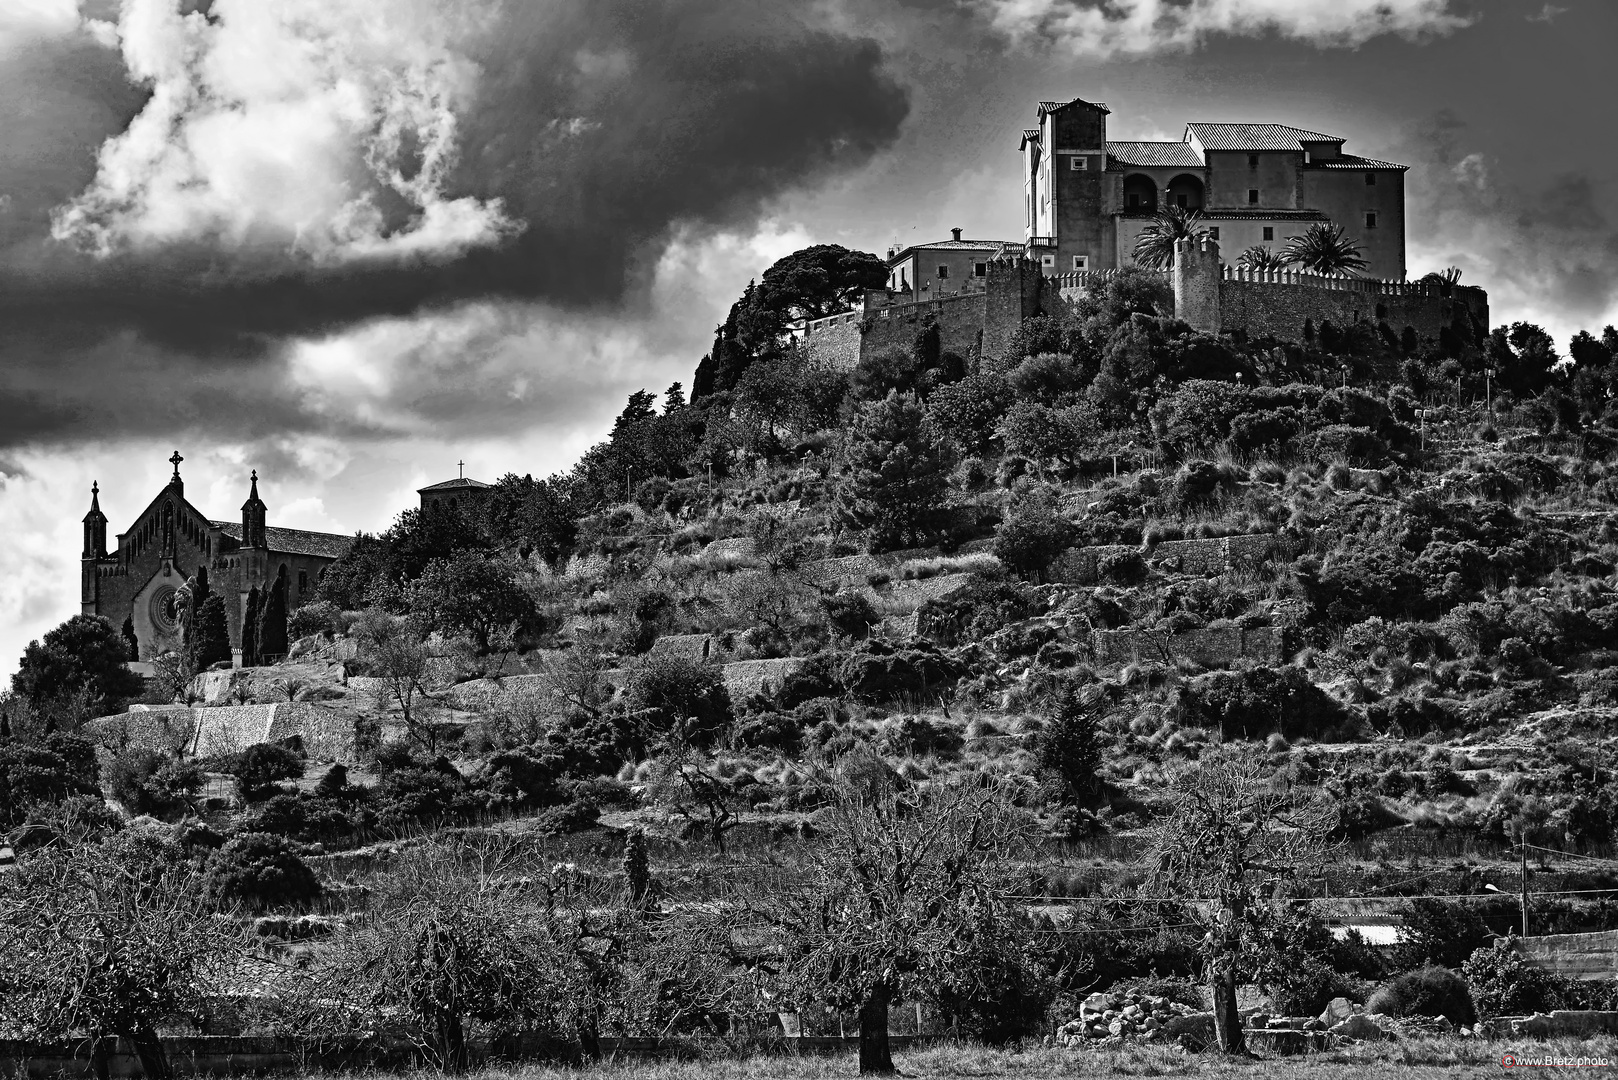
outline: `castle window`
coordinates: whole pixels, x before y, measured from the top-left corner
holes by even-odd
[[[1369,171],[1364,174],[1365,186],[1376,186],[1376,173],[1373,171]]]
[[[942,264],[940,264],[937,269],[937,275],[938,279],[943,280],[948,279],[949,275],[949,266]]]
[[[1077,272],[1083,272],[1088,270],[1088,255],[1075,255],[1073,258],[1073,265],[1072,269]]]
[[[299,571],[298,580],[298,591],[300,595],[307,591],[308,587],[308,575],[306,571]]]
[[[1074,171],[1085,171],[1088,167],[1088,159],[1082,156],[1075,156],[1071,158],[1071,169]]]
[[[1259,165],[1259,155],[1255,154],[1248,154],[1248,167],[1251,169],[1257,169]]]
[[[1368,230],[1377,228],[1377,213],[1368,211],[1365,215],[1365,226]]]
[[[1257,204],[1259,201],[1259,189],[1249,189],[1247,193],[1248,197],[1247,200],[1249,204]]]
[[[1176,203],[1179,208],[1188,208],[1188,195],[1185,193],[1176,193]]]
[[[1274,227],[1270,226],[1263,227],[1262,237],[1264,241],[1272,241],[1275,239],[1274,234]]]
[[[1220,239],[1220,232],[1219,227],[1210,227],[1208,231],[1210,239],[1217,241]]]
[[[986,277],[987,269],[987,262],[975,262],[973,267],[974,277],[981,278]]]

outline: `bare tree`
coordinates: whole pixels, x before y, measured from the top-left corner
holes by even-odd
[[[718,774],[714,757],[710,751],[693,746],[690,741],[675,733],[664,745],[652,764],[652,771],[643,796],[647,802],[681,818],[694,830],[704,834],[722,856],[725,852],[725,835],[737,822],[735,790],[729,782]]]
[[[377,686],[377,708],[383,712],[395,707],[399,710],[409,739],[430,752],[436,750],[439,729],[436,723],[436,703],[428,688],[431,653],[422,635],[410,619],[391,615],[379,608],[370,608],[355,623],[354,632],[359,639],[374,676],[380,680]]]
[[[845,773],[825,817],[826,839],[811,858],[805,884],[757,907],[757,914],[778,929],[783,957],[774,979],[787,999],[858,1009],[860,1074],[895,1073],[887,1036],[889,1006],[896,999],[980,1000],[998,993],[1006,978],[1037,969],[1029,918],[1017,898],[1026,886],[1016,861],[1029,842],[1029,823],[996,788],[956,786],[909,789],[873,760],[855,774]]]
[[[97,1077],[107,1080],[109,1040],[121,1036],[132,1039],[146,1076],[161,1079],[171,1075],[156,1025],[174,1015],[199,1016],[209,995],[234,966],[242,943],[234,920],[217,918],[204,907],[197,872],[183,862],[140,850],[138,840],[118,850],[92,846],[35,853],[0,881],[0,1034],[45,1043],[87,1036]]]
[[[543,660],[537,672],[547,696],[561,709],[572,709],[592,718],[598,718],[612,696],[612,687],[604,676],[610,665],[610,655],[595,635],[581,635],[573,647],[550,655]]]
[[[1150,856],[1153,872],[1147,888],[1172,889],[1175,895],[1206,899],[1213,907],[1212,921],[1203,942],[1214,998],[1214,1017],[1219,1046],[1226,1053],[1246,1053],[1236,995],[1238,986],[1252,966],[1259,947],[1254,939],[1269,903],[1293,881],[1316,874],[1332,853],[1327,837],[1338,822],[1335,804],[1319,790],[1293,787],[1251,760],[1234,757],[1201,765],[1180,775],[1171,789],[1173,810],[1156,831]]]

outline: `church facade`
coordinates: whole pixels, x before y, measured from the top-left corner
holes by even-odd
[[[175,594],[184,582],[205,567],[210,591],[224,598],[232,650],[239,654],[249,595],[256,589],[261,594],[284,579],[289,609],[311,597],[324,570],[352,546],[353,537],[268,526],[268,508],[259,496],[256,470],[250,478],[250,491],[238,521],[211,520],[187,500],[178,464],[184,459],[177,453],[170,459],[175,469],[167,485],[117,537],[116,549],[108,551],[108,520],[99,505],[99,487],[92,486],[92,505],[83,522],[81,611],[106,617],[134,641],[139,660],[148,660],[179,647],[180,629],[174,606]]]

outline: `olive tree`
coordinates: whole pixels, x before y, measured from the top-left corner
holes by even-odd
[[[1337,824],[1336,804],[1320,790],[1296,787],[1250,759],[1232,758],[1208,762],[1182,773],[1171,787],[1171,812],[1156,830],[1149,857],[1152,873],[1147,887],[1202,900],[1211,907],[1211,920],[1202,945],[1213,992],[1215,1026],[1220,1049],[1228,1053],[1245,1053],[1245,1043],[1237,1003],[1237,987],[1258,963],[1272,900],[1293,881],[1317,874],[1332,852],[1328,837]]]
[[[0,1036],[49,1043],[87,1036],[97,1076],[106,1080],[110,1039],[126,1036],[133,1042],[146,1077],[165,1078],[171,1074],[157,1030],[159,1022],[176,1015],[196,1016],[244,947],[235,921],[213,918],[195,869],[151,835],[126,833],[103,845],[47,849],[22,860],[12,872],[0,876],[0,1030]]]
[[[856,761],[833,786],[836,795],[824,815],[825,838],[809,859],[804,884],[761,906],[758,914],[775,928],[780,940],[779,965],[771,973],[786,1000],[813,1001],[858,1011],[860,1074],[895,1073],[887,1036],[889,1007],[896,1000],[934,1000],[954,1007],[1001,996],[1006,986],[1039,969],[1030,919],[1018,897],[1027,887],[1017,863],[1029,843],[1028,821],[997,788],[973,786],[910,787],[875,760]]]

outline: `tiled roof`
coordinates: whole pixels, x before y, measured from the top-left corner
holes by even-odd
[[[335,559],[348,552],[355,539],[349,535],[331,534],[267,526],[265,530],[267,547],[270,551],[284,554],[313,556]],[[211,523],[239,545],[242,538],[242,523],[213,521]]]
[[[418,494],[426,492],[456,490],[479,490],[491,488],[492,485],[469,478],[457,478],[418,489]]]
[[[1039,129],[1025,129],[1023,133],[1023,142],[1038,142],[1040,138],[1040,133]]]
[[[1147,167],[1169,167],[1202,168],[1204,164],[1201,156],[1193,146],[1185,142],[1118,142],[1108,141],[1107,150],[1112,159],[1119,164]]]
[[[1343,142],[1343,138],[1276,124],[1222,123],[1188,123],[1187,128],[1207,150],[1238,151],[1287,150],[1302,151],[1302,142]]]
[[[1212,209],[1204,208],[1200,213],[1201,219],[1218,220],[1305,221],[1328,220],[1325,214],[1317,210],[1256,209],[1250,210],[1237,208],[1223,209]]]
[[[1075,104],[1083,104],[1088,105],[1110,114],[1109,110],[1104,103],[1096,102],[1087,102],[1080,98],[1076,98],[1065,102],[1047,101],[1039,101],[1039,113],[1041,117],[1049,113],[1055,112]]]
[[[1401,164],[1349,155],[1344,155],[1336,159],[1312,162],[1305,167],[1311,168],[1344,169],[1358,170],[1379,169],[1407,171],[1409,167]]]
[[[937,242],[912,245],[905,248],[888,259],[887,265],[891,268],[906,260],[911,254],[922,251],[933,251],[944,250],[985,252],[997,257],[1003,255],[1016,255],[1024,252],[1024,244],[1015,242],[990,240],[946,240]]]

